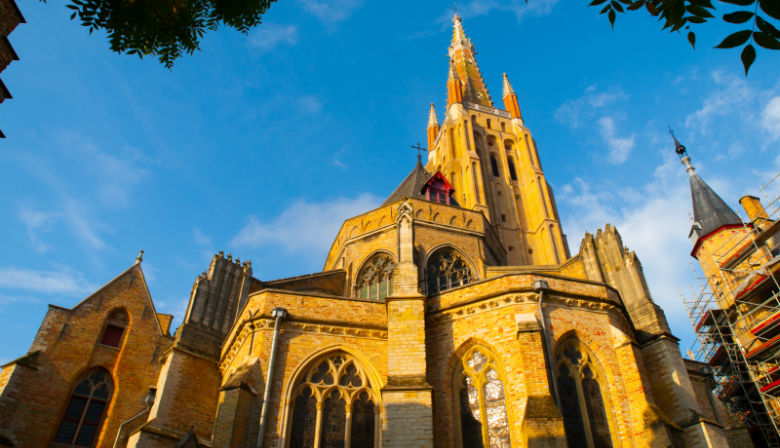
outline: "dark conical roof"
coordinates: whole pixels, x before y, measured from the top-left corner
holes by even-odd
[[[423,185],[433,176],[425,170],[418,158],[417,164],[411,172],[381,205],[381,206],[385,206],[404,198],[425,199],[425,195],[422,194]]]
[[[700,228],[695,229],[699,237],[706,235],[719,228],[725,225],[741,224],[742,222],[738,216],[709,186],[706,182],[693,171],[690,172],[690,184],[694,217],[694,220]]]

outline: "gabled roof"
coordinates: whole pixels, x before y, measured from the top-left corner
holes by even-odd
[[[423,187],[432,176],[433,175],[426,171],[419,160],[418,160],[416,165],[410,173],[401,183],[381,205],[382,207],[393,203],[404,198],[426,199],[425,195],[422,192]]]

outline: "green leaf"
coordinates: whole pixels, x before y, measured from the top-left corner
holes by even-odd
[[[624,12],[624,9],[621,4],[616,1],[612,0],[611,3],[612,8],[616,10],[621,13]]]
[[[707,18],[710,18],[714,16],[706,9],[700,6],[692,5],[688,5],[686,8],[687,11],[695,16]]]
[[[780,38],[780,30],[779,30],[759,16],[756,16],[756,23],[759,29],[765,33],[776,38]]]
[[[689,32],[687,36],[688,40],[692,47],[693,48],[695,49],[695,33],[693,32]]]
[[[608,14],[608,18],[610,22],[613,29],[614,29],[614,23],[616,18],[616,14],[614,10],[610,9],[610,10]]]
[[[596,6],[602,4],[608,0],[594,0],[588,5],[591,6]]]
[[[751,34],[751,30],[743,30],[734,33],[726,37],[716,48],[733,48],[743,44],[750,38]]]
[[[759,45],[764,48],[775,50],[780,50],[780,41],[768,34],[761,32],[753,32],[753,40]]]
[[[723,15],[723,20],[730,23],[739,24],[746,22],[753,17],[754,13],[750,11],[739,11]]]
[[[754,4],[757,0],[720,0],[721,2],[739,5],[742,6],[746,6]]]
[[[776,0],[759,0],[759,4],[762,10],[767,14],[775,19],[780,20],[780,1]]]
[[[741,58],[745,71],[746,76],[747,76],[749,69],[755,60],[756,56],[756,52],[752,44],[748,44],[743,50],[741,54]]]
[[[638,9],[642,7],[644,3],[645,0],[639,0],[634,2],[629,6],[627,8],[628,10],[633,11]]]

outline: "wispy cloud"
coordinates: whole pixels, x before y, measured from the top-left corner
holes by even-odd
[[[634,134],[624,137],[617,136],[613,117],[601,117],[598,121],[600,134],[609,149],[609,156],[607,162],[613,164],[620,164],[625,162],[628,158],[635,145],[635,138]]]
[[[362,6],[364,0],[299,0],[298,2],[304,10],[313,15],[326,26],[331,26],[349,18],[354,10]]]
[[[66,267],[60,267],[55,270],[39,270],[11,267],[0,268],[0,289],[4,290],[33,292],[43,294],[56,295],[88,294],[98,288],[87,281],[81,273]]]
[[[51,230],[55,222],[62,217],[60,213],[50,213],[32,210],[24,206],[18,213],[18,218],[25,224],[28,237],[33,249],[38,253],[44,254],[50,250],[51,246],[44,241],[40,234]]]
[[[262,51],[269,51],[280,45],[287,45],[294,46],[299,40],[298,26],[290,24],[282,24],[264,23],[257,27],[250,35],[248,40],[250,44]]]
[[[586,88],[582,96],[578,98],[564,102],[555,112],[554,117],[557,121],[568,125],[573,129],[580,128],[584,123],[593,121],[598,112],[597,110],[613,104],[618,101],[627,99],[628,95],[623,92],[620,88],[614,87],[608,90],[599,90],[596,85],[592,85]]]
[[[250,216],[247,223],[229,243],[235,248],[247,247],[276,246],[289,253],[309,252],[316,251],[320,252],[328,249],[336,233],[345,219],[375,208],[380,202],[379,198],[369,193],[365,193],[353,198],[343,198],[322,202],[308,202],[304,200],[296,200],[277,216],[265,222],[260,221],[256,216]]]
[[[772,97],[763,110],[760,123],[763,129],[769,133],[770,141],[776,141],[780,139],[780,96]]]
[[[553,7],[557,4],[558,0],[535,0],[527,2],[515,0],[473,0],[462,5],[458,5],[461,17],[467,18],[490,14],[493,11],[505,11],[514,13],[519,22],[526,16],[540,16],[548,14],[552,11]],[[446,13],[446,20],[452,16],[452,12]]]
[[[205,234],[198,228],[193,228],[192,233],[193,240],[197,245],[210,247],[213,246],[211,238],[210,238]]]
[[[306,114],[317,114],[321,112],[323,107],[322,103],[318,97],[314,95],[308,95],[299,98],[297,102],[298,102],[298,110]]]

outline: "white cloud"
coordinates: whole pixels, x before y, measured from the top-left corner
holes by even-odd
[[[761,117],[761,127],[770,134],[770,141],[775,141],[780,139],[780,96],[775,96],[768,102],[763,111]]]
[[[107,247],[105,243],[99,235],[96,226],[100,226],[99,220],[92,218],[93,213],[91,208],[83,203],[74,199],[66,198],[63,204],[63,212],[66,220],[74,235],[94,249],[99,250],[103,249]]]
[[[354,10],[362,6],[364,0],[298,0],[303,9],[313,15],[325,25],[333,25],[349,18]]]
[[[610,117],[601,117],[598,121],[600,134],[609,149],[609,155],[607,162],[614,164],[620,164],[625,162],[628,158],[635,145],[635,138],[634,133],[626,137],[621,137],[617,136],[615,128],[614,119]]]
[[[309,96],[304,96],[298,99],[298,109],[302,112],[306,114],[317,114],[321,112],[323,107],[322,103],[317,96],[311,95],[307,95]]]
[[[277,216],[266,222],[262,222],[253,216],[249,217],[247,223],[232,240],[230,244],[235,248],[248,247],[253,248],[270,245],[281,247],[284,252],[315,252],[319,255],[330,247],[332,241],[344,220],[374,208],[380,203],[380,199],[372,194],[365,193],[353,198],[340,198],[326,202],[313,203],[302,200],[296,200]]]
[[[293,46],[297,43],[299,38],[298,29],[297,25],[291,25],[264,23],[254,29],[249,38],[249,44],[263,51],[269,51],[282,44]]]
[[[50,295],[57,294],[62,295],[87,294],[97,289],[95,285],[89,283],[82,274],[71,269],[62,267],[56,270],[37,270],[22,268],[6,267],[0,269],[0,290],[25,291]]]
[[[508,11],[514,13],[519,22],[527,15],[534,16],[540,16],[549,14],[554,6],[557,4],[558,0],[535,0],[527,2],[512,0],[474,0],[462,6],[458,5],[460,10],[461,17],[467,18],[490,14],[493,10],[504,11]],[[452,10],[445,15],[447,19],[451,18]]]
[[[709,132],[711,122],[718,117],[734,117],[737,109],[754,116],[752,104],[756,93],[743,78],[717,71],[711,74],[711,78],[716,86],[704,100],[700,108],[686,117],[685,126],[692,129],[698,129],[703,136]],[[749,121],[751,117],[742,115],[743,121]]]
[[[213,246],[212,241],[209,237],[198,228],[193,228],[192,233],[193,240],[197,245],[202,246],[211,247]]]
[[[34,211],[25,207],[21,209],[18,215],[19,219],[25,224],[29,240],[32,245],[34,250],[38,253],[44,254],[50,250],[51,246],[42,240],[40,233],[51,230],[52,226],[61,216],[59,213],[50,213],[39,211]]]
[[[620,100],[629,98],[620,88],[614,88],[604,91],[598,91],[596,85],[592,85],[586,88],[582,96],[576,99],[566,101],[555,111],[554,118],[561,123],[568,124],[571,128],[576,129],[580,127],[585,121],[591,121],[594,119],[598,109],[608,106]]]

